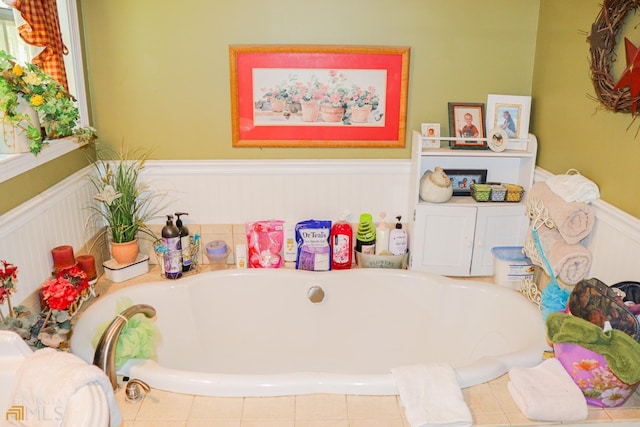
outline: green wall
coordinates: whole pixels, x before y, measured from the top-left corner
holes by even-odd
[[[615,113],[603,110],[600,103],[592,99],[595,95],[589,70],[590,64],[589,44],[585,39],[601,8],[602,0],[541,0],[533,85],[533,130],[539,140],[538,166],[556,174],[563,173],[570,168],[575,168],[599,185],[602,199],[640,219],[640,204],[637,197],[640,186],[640,169],[637,164],[640,159],[640,120],[633,123],[631,114]],[[634,30],[640,21],[640,17],[631,13],[621,35],[627,35],[637,45],[640,41]],[[625,65],[623,43],[619,42],[618,65],[611,71],[616,81]]]
[[[88,70],[94,123],[105,143],[153,146],[155,158],[170,159],[341,158],[410,158],[409,144],[402,149],[233,148],[231,142],[230,86],[228,45],[233,44],[339,44],[394,45],[411,47],[407,132],[419,128],[421,122],[435,121],[447,126],[447,101],[485,102],[487,93],[530,94],[539,1],[490,0],[480,2],[473,0],[400,0],[392,3],[387,0],[326,0],[320,3],[296,0],[191,0],[183,2],[164,0],[81,0],[84,17]]]

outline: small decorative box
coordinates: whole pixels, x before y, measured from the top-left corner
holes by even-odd
[[[505,196],[507,191],[506,187],[500,184],[496,185],[491,185],[491,187],[490,200],[496,202],[502,202],[505,200]]]
[[[524,191],[523,187],[513,184],[503,184],[506,189],[506,195],[505,200],[508,202],[521,202]]]
[[[484,202],[488,201],[490,196],[491,190],[491,186],[486,184],[475,184],[471,183],[471,195],[476,201],[480,202]]]

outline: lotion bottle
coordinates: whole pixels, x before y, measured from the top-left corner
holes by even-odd
[[[380,220],[376,229],[376,239],[375,254],[378,255],[383,254],[389,250],[389,242],[390,230],[385,221],[386,216],[386,212],[380,212]]]
[[[183,215],[189,215],[185,212],[179,212],[175,214],[176,218],[176,226],[179,230],[180,234],[180,241],[182,253],[182,272],[189,272],[192,266],[191,253],[191,237],[188,229],[183,223],[181,217]]]
[[[391,230],[389,240],[389,248],[390,252],[394,255],[401,255],[406,253],[408,249],[408,236],[406,230],[402,229],[401,216],[396,216],[397,222],[395,226],[395,229]]]
[[[163,245],[168,250],[164,255],[163,263],[164,263],[165,276],[169,279],[179,279],[182,275],[182,258],[180,240],[180,231],[173,223],[173,215],[167,215],[166,225],[163,227],[161,232]]]

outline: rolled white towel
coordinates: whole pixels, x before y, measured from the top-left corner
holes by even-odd
[[[543,421],[575,421],[587,419],[588,412],[586,400],[581,390],[573,381],[569,375],[557,359],[551,358],[532,368],[513,367],[509,372],[509,378],[508,389],[517,406],[528,419]]]
[[[571,169],[565,174],[555,175],[549,178],[545,182],[552,191],[568,202],[581,202],[588,203],[598,199],[600,195],[598,186],[592,181],[581,175],[575,169]]]
[[[450,365],[445,363],[436,363],[427,365],[415,365],[393,368],[392,372],[398,388],[401,402],[405,409],[406,417],[412,427],[434,427],[438,426],[457,427],[464,427],[472,425],[472,417],[469,409],[465,402],[454,371]]]

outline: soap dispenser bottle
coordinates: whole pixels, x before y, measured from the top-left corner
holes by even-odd
[[[190,271],[192,267],[191,250],[191,237],[188,229],[183,223],[181,216],[189,214],[185,212],[179,212],[175,213],[176,219],[176,224],[175,224],[179,231],[180,235],[180,240],[182,255],[182,272],[186,272]]]
[[[180,231],[173,223],[173,215],[167,215],[166,225],[163,227],[161,233],[163,246],[167,249],[163,256],[164,258],[163,262],[165,271],[165,276],[169,279],[179,279],[182,275],[182,258],[180,240]]]
[[[389,249],[389,244],[390,230],[385,221],[386,216],[386,212],[380,212],[380,220],[376,229],[376,240],[375,253],[376,255],[385,254]]]
[[[402,228],[401,216],[396,216],[397,222],[395,226],[395,229],[391,230],[389,238],[389,248],[390,252],[394,255],[401,255],[406,253],[408,249],[408,236],[406,230]]]

